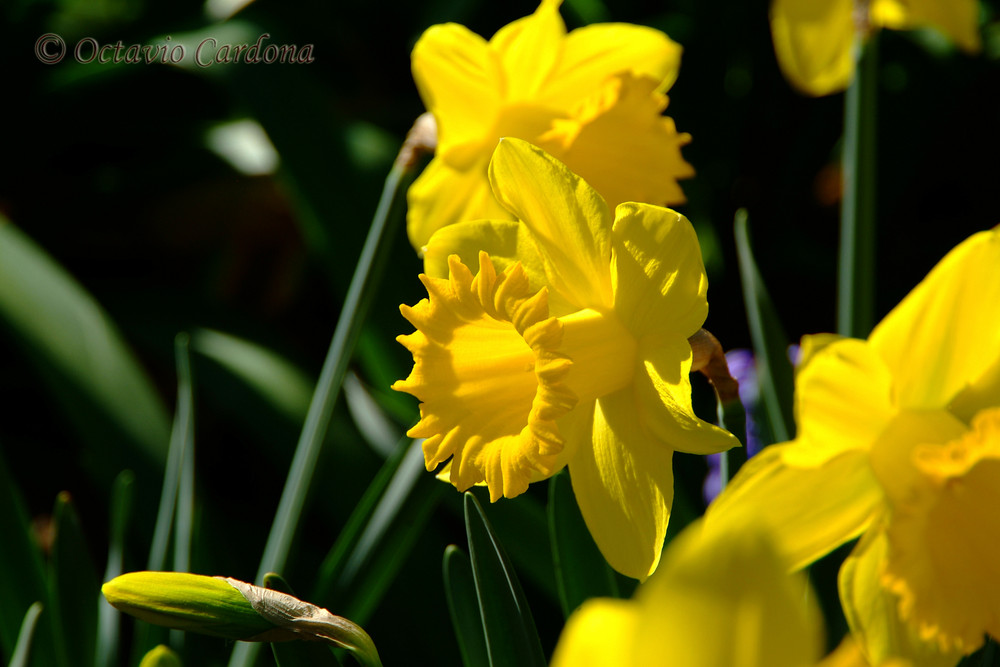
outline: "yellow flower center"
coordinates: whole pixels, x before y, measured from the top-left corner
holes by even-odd
[[[996,559],[1000,522],[1000,408],[989,408],[977,413],[970,430],[943,444],[919,444],[911,449],[908,459],[897,462],[909,483],[887,491],[892,511],[888,528],[890,549],[882,583],[899,597],[900,615],[917,628],[923,639],[936,641],[943,650],[975,651],[982,643],[984,633],[1000,637],[1000,560]]]
[[[531,295],[526,274],[517,263],[498,276],[487,253],[480,253],[480,272],[474,277],[455,255],[449,258],[449,280],[421,277],[430,297],[411,308],[404,306],[400,310],[418,331],[398,339],[414,356],[414,367],[408,379],[394,383],[393,389],[409,392],[421,400],[421,419],[407,435],[426,438],[423,448],[429,471],[450,458],[450,480],[460,491],[483,481],[490,487],[491,499],[516,496],[526,490],[529,482],[552,475],[565,463],[560,457],[564,444],[554,421],[575,406],[576,399],[561,381],[572,363],[556,350],[564,332],[561,323],[548,315],[547,290]]]
[[[559,351],[574,362],[566,377],[565,384],[582,403],[607,395],[632,384],[636,366],[636,340],[623,326],[614,314],[585,309],[559,318],[564,333]]]

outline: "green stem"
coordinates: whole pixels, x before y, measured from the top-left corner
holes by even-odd
[[[375,279],[379,274],[371,269],[388,254],[393,235],[389,231],[390,223],[401,217],[398,207],[394,206],[404,188],[404,182],[411,168],[397,160],[387,177],[380,200],[348,290],[319,379],[314,392],[260,564],[255,583],[261,584],[268,572],[281,573],[284,569],[330,420],[355,344],[360,334],[368,299],[375,290]],[[239,667],[251,665],[259,649],[259,644],[239,643],[235,648],[228,666]]]
[[[865,43],[855,45],[858,55],[855,76],[845,95],[845,123],[842,167],[844,188],[841,215],[841,241],[839,263],[837,328],[841,335],[865,338],[874,326],[875,312],[874,296],[875,264],[876,136],[877,71],[877,51],[876,38],[873,34]]]

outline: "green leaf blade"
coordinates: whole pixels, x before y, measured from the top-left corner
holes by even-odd
[[[544,667],[546,663],[532,615],[516,575],[505,552],[473,494],[466,493],[464,497],[466,525],[473,573],[491,667]]]

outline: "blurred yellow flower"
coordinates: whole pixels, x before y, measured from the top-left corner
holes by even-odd
[[[676,665],[707,667],[800,667],[816,664],[823,648],[822,618],[804,573],[788,573],[788,563],[778,553],[767,533],[754,524],[745,524],[727,534],[702,532],[700,522],[691,525],[666,548],[660,569],[638,589],[633,601],[597,598],[589,600],[570,616],[555,650],[550,667],[601,667],[607,665],[639,666]],[[837,667],[866,664],[855,656],[842,655]]]
[[[525,139],[556,156],[598,190],[612,208],[625,200],[674,205],[685,200],[676,179],[692,177],[694,171],[681,157],[680,148],[691,140],[689,135],[677,133],[672,119],[661,115],[668,101],[664,93],[677,78],[681,48],[659,30],[627,24],[598,24],[567,32],[558,10],[561,0],[543,0],[535,13],[501,28],[489,42],[458,24],[435,25],[426,31],[414,47],[411,65],[418,90],[438,126],[438,153],[408,191],[408,234],[418,253],[437,229],[459,221],[479,219],[510,219],[510,213],[492,197],[486,169],[499,137],[509,136]]]
[[[694,416],[689,377],[692,353],[687,339],[699,329],[707,316],[707,283],[697,239],[690,222],[671,210],[635,202],[619,205],[613,217],[601,195],[545,151],[517,139],[504,139],[497,148],[488,172],[497,198],[516,220],[479,221],[448,226],[431,239],[426,260],[431,276],[420,276],[430,297],[400,311],[418,330],[398,339],[415,357],[410,377],[392,385],[421,399],[421,419],[408,435],[421,438],[429,471],[451,458],[448,476],[459,491],[485,481],[493,501],[525,492],[530,482],[547,478],[568,464],[574,492],[590,531],[608,562],[621,573],[643,580],[657,567],[673,496],[672,451],[707,454],[739,445],[734,436]],[[478,264],[476,277],[466,266]]]
[[[825,95],[845,90],[854,72],[854,57],[851,53],[857,38],[864,38],[873,30],[884,28],[904,30],[920,27],[932,27],[941,31],[965,51],[976,52],[982,47],[978,29],[979,0],[773,0],[770,13],[773,42],[779,65],[788,80],[800,91],[815,96]]]
[[[750,519],[764,521],[778,532],[780,545],[800,567],[859,535],[861,539],[840,571],[840,593],[849,624],[874,664],[898,655],[920,665],[951,665],[983,644],[984,633],[1000,638],[1000,573],[996,557],[1000,542],[1000,342],[1000,228],[974,235],[949,253],[911,293],[876,327],[867,341],[826,336],[805,339],[805,357],[796,378],[797,439],[768,448],[748,463],[709,509],[707,526],[723,531]]]

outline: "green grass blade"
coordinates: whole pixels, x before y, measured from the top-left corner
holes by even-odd
[[[55,373],[54,394],[65,398],[68,390],[74,395],[66,400],[86,402],[86,407],[107,421],[140,451],[146,464],[160,465],[165,456],[169,429],[166,412],[153,386],[114,324],[96,301],[61,267],[28,237],[0,215],[0,316],[32,359]],[[109,456],[108,447],[117,443],[111,440],[102,444],[101,456]],[[80,412],[67,410],[72,416]]]
[[[490,667],[544,667],[546,663],[533,619],[517,577],[504,550],[475,497],[470,492],[464,495],[466,525],[473,573],[485,635]]]
[[[0,451],[0,534],[4,535],[4,544],[0,551],[0,567],[7,574],[2,580],[2,603],[0,607],[0,647],[5,655],[11,655],[17,643],[25,613],[37,601],[47,599],[47,589],[42,556],[34,537],[22,497],[8,470],[5,459]],[[44,637],[36,651],[40,664],[54,664],[55,655],[47,633],[51,630],[47,622],[43,622],[40,632]]]
[[[311,483],[312,474],[319,456],[333,410],[378,277],[375,267],[382,264],[391,244],[394,229],[403,215],[399,204],[411,169],[397,162],[390,172],[355,270],[309,409],[291,465],[258,571],[257,582],[268,572],[284,570]],[[246,667],[251,664],[259,649],[254,644],[242,644],[235,647],[229,667]]]
[[[35,630],[40,615],[43,609],[42,603],[35,601],[28,609],[23,618],[18,635],[16,644],[9,663],[9,667],[27,667],[30,663],[30,657]]]
[[[306,374],[286,359],[265,347],[225,333],[208,329],[198,329],[193,332],[191,339],[192,350],[213,361],[241,380],[283,415],[294,422],[301,422],[305,416],[309,406],[312,383]]]
[[[757,364],[761,395],[775,439],[779,442],[789,440],[795,432],[792,408],[793,378],[792,368],[787,356],[788,341],[752,254],[746,211],[741,209],[735,217],[735,237],[747,316]]]
[[[313,590],[311,599],[325,601],[330,599],[335,588],[339,588],[339,582],[347,560],[355,550],[357,544],[378,504],[397,473],[403,460],[411,449],[420,449],[411,442],[408,438],[397,447],[396,452],[386,460],[362,496],[319,569],[316,585]]]
[[[548,597],[554,604],[558,604],[558,593],[553,574],[553,558],[550,546],[548,520],[545,506],[530,494],[523,494],[514,502],[502,502],[490,503],[483,509],[496,533],[506,538],[505,549],[521,576]],[[485,492],[485,488],[473,489],[474,493]]]
[[[476,667],[489,664],[489,656],[487,650],[482,619],[480,612],[471,562],[466,554],[455,545],[449,545],[445,551],[443,561],[443,571],[445,594],[463,665],[467,667]]]
[[[549,527],[553,558],[560,601],[564,614],[567,618],[585,600],[592,597],[618,597],[619,593],[613,570],[608,565],[589,532],[575,499],[568,474],[560,473],[550,478],[548,510]]]
[[[837,328],[841,335],[862,338],[867,337],[874,325],[875,317],[876,173],[876,116],[878,85],[877,52],[877,35],[872,35],[863,45],[859,42],[854,46],[859,55],[854,77],[845,95],[844,134],[842,165],[844,189],[841,211],[841,233],[838,269]]]
[[[447,487],[426,473],[420,442],[413,442],[407,450],[388,483],[384,487],[359,527],[357,523],[343,533],[331,553],[339,553],[339,558],[333,570],[332,587],[326,587],[325,595],[314,598],[321,603],[336,604],[341,614],[364,626],[369,619],[421,534]]]
[[[126,531],[132,507],[135,475],[130,471],[123,471],[116,479],[112,487],[111,500],[110,535],[107,564],[103,580],[106,582],[123,573],[124,547]],[[112,667],[117,664],[120,638],[120,613],[103,600],[99,603],[97,643],[95,657],[95,667]]]
[[[732,448],[723,453],[720,459],[720,471],[722,488],[724,488],[747,460],[746,412],[741,401],[737,398],[726,402],[720,401],[718,405],[719,423],[737,437],[742,446]]]
[[[51,594],[49,608],[54,618],[53,625],[56,629],[56,653],[66,656],[66,665],[88,665],[94,662],[97,631],[98,604],[102,604],[96,568],[89,554],[81,524],[68,493],[62,492],[57,497],[53,517],[55,535],[51,554],[49,583]]]
[[[180,572],[190,571],[191,548],[194,518],[194,473],[195,467],[193,399],[193,384],[190,360],[190,336],[182,333],[175,338],[175,351],[178,380],[178,402],[175,416],[182,440],[181,447],[181,456],[175,517],[173,569]]]

